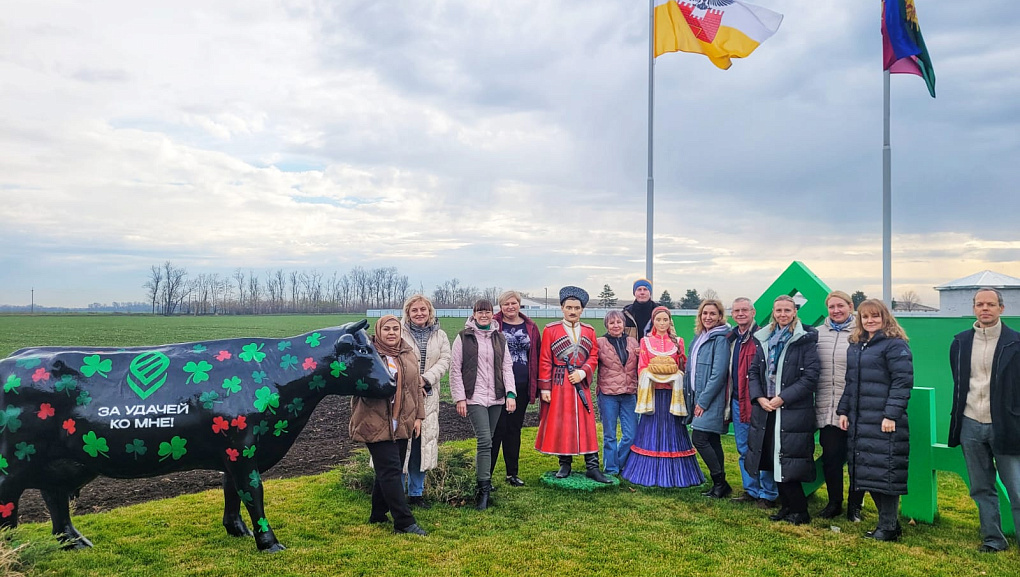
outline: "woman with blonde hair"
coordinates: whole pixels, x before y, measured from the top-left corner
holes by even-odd
[[[683,391],[683,367],[686,362],[683,339],[677,338],[669,309],[659,306],[652,311],[650,332],[640,340],[638,369],[639,374],[636,412],[640,415],[634,444],[621,476],[632,483],[645,486],[672,487],[688,487],[702,484],[704,479],[685,425],[685,418],[688,414]]]
[[[816,426],[814,395],[819,376],[820,366],[817,350],[818,332],[798,320],[796,304],[789,295],[781,295],[774,300],[771,323],[754,333],[755,356],[749,372],[749,387],[752,404],[751,429],[749,433],[746,466],[748,474],[758,475],[760,471],[771,471],[778,487],[781,509],[769,519],[799,525],[810,521],[806,496],[801,483],[815,480],[814,437]]]
[[[431,506],[424,498],[424,486],[426,471],[436,467],[438,453],[440,380],[450,367],[451,355],[450,339],[440,326],[431,301],[423,295],[417,293],[406,300],[403,307],[402,328],[402,338],[418,352],[419,372],[422,377],[425,409],[425,417],[423,421],[421,435],[412,440],[407,460],[404,465],[409,503],[427,510]]]
[[[842,514],[844,475],[843,467],[847,460],[847,433],[839,427],[839,418],[836,409],[845,387],[847,353],[849,346],[849,336],[854,327],[855,321],[853,299],[844,291],[833,291],[826,298],[827,317],[818,330],[818,342],[817,346],[821,370],[815,398],[816,421],[819,432],[818,439],[822,449],[821,462],[829,502],[818,514],[819,518],[830,519]],[[847,499],[846,515],[849,521],[859,522],[861,518],[861,506],[864,493],[851,491]]]
[[[490,472],[494,471],[502,445],[505,466],[506,482],[513,487],[525,486],[524,481],[519,476],[519,460],[522,429],[528,405],[537,395],[540,342],[540,333],[536,324],[524,314],[520,312],[522,296],[516,291],[510,290],[500,294],[497,303],[501,310],[492,317],[506,338],[513,365],[515,388],[517,394],[515,411],[511,413],[504,407],[498,421],[492,442],[492,454]]]
[[[713,498],[724,498],[733,491],[726,480],[721,435],[727,432],[729,416],[729,388],[727,384],[729,357],[729,346],[728,335],[731,327],[725,322],[725,308],[718,299],[705,299],[700,303],[695,323],[695,338],[691,346],[684,379],[685,391],[691,411],[692,442],[708,468],[713,483],[711,488],[701,494]]]
[[[401,339],[401,323],[395,315],[384,315],[376,323],[371,342],[388,367],[391,376],[396,383],[396,391],[393,397],[386,399],[352,398],[352,411],[349,423],[350,438],[365,443],[371,455],[375,473],[369,521],[373,523],[385,523],[389,521],[386,513],[392,513],[395,532],[425,535],[425,531],[419,527],[405,499],[401,479],[401,468],[404,461],[409,440],[420,435],[421,423],[425,413],[417,356],[413,348]]]
[[[901,535],[898,513],[900,496],[907,493],[909,442],[907,408],[913,384],[912,354],[907,344],[907,336],[885,304],[875,299],[868,299],[860,304],[854,329],[849,338],[850,346],[847,361],[846,385],[837,409],[840,427],[848,433],[848,466],[852,491],[869,491],[879,511],[878,527],[866,533],[865,537],[883,541],[896,541]]]

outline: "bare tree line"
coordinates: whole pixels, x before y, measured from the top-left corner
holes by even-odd
[[[268,270],[260,273],[252,269],[237,268],[231,274],[203,273],[190,277],[186,268],[176,266],[169,260],[160,265],[151,265],[148,279],[144,284],[153,314],[170,315],[321,313],[362,312],[368,309],[400,308],[407,297],[416,292],[425,293],[423,285],[415,292],[407,275],[401,275],[396,267],[365,268],[357,266],[342,274],[336,271],[328,274],[315,270]],[[478,287],[462,285],[456,277],[436,287],[431,296],[436,307],[469,307],[480,297],[495,302],[502,289],[493,286],[479,291]]]

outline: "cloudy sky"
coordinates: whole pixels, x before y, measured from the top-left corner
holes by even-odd
[[[648,3],[638,0],[560,0],[380,2],[324,0],[203,2],[180,0],[174,3],[25,1],[0,13],[0,303],[27,304],[34,287],[36,303],[53,307],[144,299],[148,268],[169,259],[191,273],[312,269],[327,272],[392,265],[428,290],[453,276],[468,284],[553,292],[564,283],[580,284],[595,293],[607,282],[622,296],[645,270]],[[749,58],[722,72],[700,55],[666,54],[655,67],[655,293],[713,288],[723,297],[756,296],[793,260],[801,260],[832,287],[881,296],[882,86],[879,2],[759,1],[786,16],[780,31]],[[1013,0],[962,2],[916,0],[920,22],[937,72],[937,100],[914,75],[892,77],[894,295],[915,289],[927,304],[938,304],[933,286],[987,268],[1020,277],[1020,73],[1020,11]]]

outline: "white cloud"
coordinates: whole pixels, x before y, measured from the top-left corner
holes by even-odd
[[[0,302],[23,302],[26,285],[41,287],[51,305],[138,299],[148,266],[167,259],[197,270],[396,266],[427,287],[455,276],[478,286],[512,286],[534,291],[567,283],[625,288],[644,273],[647,21],[644,7],[605,0],[557,2],[423,2],[393,5],[309,0],[305,2],[176,3],[171,7],[126,3],[33,3],[0,15],[0,105],[5,111],[0,130]],[[757,53],[722,73],[698,55],[667,54],[656,63],[655,291],[715,288],[724,298],[761,290],[794,259],[803,261],[831,285],[878,294],[881,286],[881,82],[877,9],[776,0],[762,3],[787,15],[782,27]],[[987,267],[1016,276],[1015,216],[1020,212],[1015,159],[1020,151],[1020,82],[1012,71],[1019,52],[994,41],[1020,32],[1012,2],[985,2],[981,18],[967,4],[924,3],[920,16],[938,76],[939,99],[931,101],[918,77],[893,78],[894,292],[912,289],[934,304],[931,286]]]

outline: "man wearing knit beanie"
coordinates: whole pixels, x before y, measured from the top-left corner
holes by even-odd
[[[623,312],[625,319],[625,332],[638,340],[644,337],[650,329],[651,313],[658,305],[652,298],[652,285],[649,280],[642,278],[635,281],[633,285],[633,293],[636,299],[633,303],[624,307]]]
[[[1004,486],[1010,502],[1014,525],[1020,523],[1020,393],[1020,334],[1006,326],[1000,318],[1005,306],[1001,293],[993,288],[980,288],[974,296],[974,313],[977,318],[972,328],[955,335],[950,351],[950,363],[954,381],[954,397],[948,443],[950,447],[961,446],[970,482],[970,494],[978,506],[982,543],[977,550],[993,554],[1008,549],[1008,544],[1002,530],[996,482],[997,473]]]

